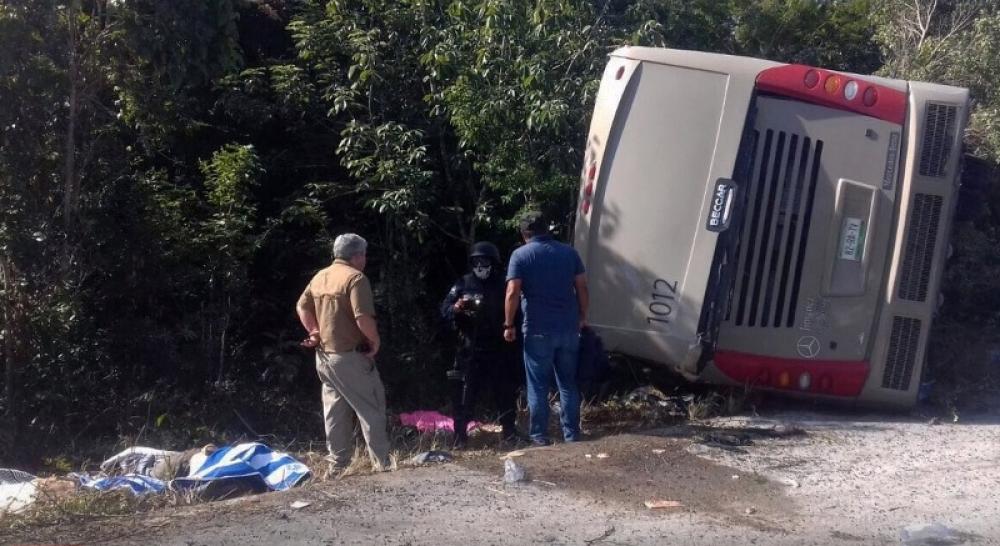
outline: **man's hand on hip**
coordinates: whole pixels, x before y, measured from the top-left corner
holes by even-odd
[[[320,341],[319,332],[312,332],[309,336],[300,343],[301,346],[308,348],[314,348],[320,345]]]

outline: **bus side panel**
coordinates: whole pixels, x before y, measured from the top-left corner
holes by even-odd
[[[600,330],[610,350],[627,349],[630,354],[662,362],[678,363],[696,339],[701,302],[716,236],[705,231],[703,204],[711,182],[712,169],[729,79],[727,74],[645,63],[632,74],[628,89],[624,92],[603,158],[588,224],[581,224],[587,233],[577,233],[577,247],[583,247],[591,290],[590,323]]]
[[[916,403],[927,358],[927,349],[932,320],[938,304],[939,288],[948,252],[948,242],[961,172],[961,142],[968,114],[968,90],[913,81],[911,86],[906,139],[906,155],[900,178],[900,206],[883,310],[879,318],[877,337],[871,360],[872,370],[860,398],[861,403],[907,407]]]

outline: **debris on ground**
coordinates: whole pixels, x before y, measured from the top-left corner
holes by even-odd
[[[174,479],[170,484],[172,489],[192,490],[198,492],[204,488],[218,482],[235,483],[242,480],[255,489],[258,484],[271,491],[284,491],[298,484],[311,474],[308,467],[287,453],[276,451],[264,444],[255,442],[234,445],[220,448],[209,457],[200,468],[193,468],[188,476]]]
[[[769,428],[752,428],[748,429],[749,434],[754,434],[758,436],[770,438],[783,438],[801,436],[805,436],[807,433],[803,428],[795,424],[781,423]]]
[[[806,432],[798,425],[783,423],[766,427],[722,428],[702,427],[694,430],[701,430],[695,442],[705,446],[743,454],[748,452],[742,448],[754,445],[754,439],[778,439],[805,436]]]
[[[509,483],[515,483],[527,481],[527,476],[525,468],[511,459],[506,459],[504,465],[504,482]]]
[[[423,410],[418,410],[410,413],[401,413],[399,416],[401,425],[413,427],[421,433],[442,431],[447,432],[454,432],[454,422],[452,418],[437,411]],[[467,425],[467,432],[471,432],[481,426],[477,421],[470,421]]]
[[[290,504],[290,508],[295,509],[301,509],[310,506],[311,504],[310,502],[298,500],[291,503]]]
[[[638,403],[652,404],[669,401],[669,397],[655,387],[650,385],[646,385],[637,388],[630,392],[626,397],[627,402]]]
[[[108,474],[118,473],[129,475],[149,476],[161,480],[167,480],[173,477],[167,475],[170,469],[178,467],[183,453],[178,451],[171,451],[143,446],[135,446],[126,449],[103,461],[100,466],[101,471]]]
[[[19,513],[39,499],[53,500],[66,498],[76,493],[79,488],[77,481],[64,477],[54,476],[39,478],[29,473],[14,469],[0,469],[0,515]]]
[[[753,441],[749,434],[741,433],[719,432],[713,431],[702,434],[698,442],[703,445],[739,453],[747,453],[742,447],[753,445]]]
[[[525,451],[521,450],[515,450],[501,455],[500,458],[501,460],[514,457],[519,457],[525,455]]]
[[[36,476],[20,470],[14,469],[0,469],[0,484],[10,484],[30,482],[36,479]]]
[[[605,453],[601,452],[603,453],[598,453],[596,456],[596,458],[600,459],[604,459],[609,458],[609,454]]]
[[[585,420],[593,426],[636,426],[649,426],[680,421],[687,418],[687,405],[681,396],[668,396],[654,386],[642,386],[628,393],[611,397],[599,403],[592,404],[585,408]]]
[[[785,478],[779,481],[782,481],[780,482],[790,487],[794,488],[798,488],[800,485],[798,481],[792,478]]]
[[[939,523],[932,523],[930,524],[917,524],[908,526],[901,530],[900,535],[901,541],[904,546],[936,546],[955,545],[964,543],[967,539],[966,535]]]
[[[454,460],[453,456],[449,452],[443,451],[432,450],[419,453],[411,458],[410,462],[415,465],[421,465],[431,463],[439,463],[450,462]]]
[[[15,469],[0,469],[0,514],[20,512],[35,501],[37,494],[37,479],[34,475]]]
[[[68,477],[62,476],[50,476],[35,480],[38,491],[38,497],[53,500],[63,499],[76,493],[79,488],[78,482]]]
[[[142,446],[134,446],[126,449],[102,462],[100,466],[102,472],[109,474],[116,474],[149,476],[166,482],[176,477],[187,475],[191,469],[200,467],[208,457],[218,449],[216,445],[210,443],[202,447],[184,451],[172,451]]]
[[[245,443],[216,449],[199,464],[197,460],[192,457],[188,474],[168,481],[141,474],[130,474],[111,476],[101,473],[93,475],[87,473],[73,474],[83,488],[101,491],[125,489],[137,495],[162,492],[168,490],[192,492],[204,498],[215,499],[269,491],[281,491],[291,488],[309,476],[310,470],[305,465],[286,453],[276,451],[261,443]]]
[[[683,503],[679,501],[671,500],[648,500],[643,503],[647,509],[663,509],[676,508],[683,507]]]
[[[69,474],[77,478],[81,487],[100,491],[127,490],[131,493],[138,496],[153,493],[164,493],[168,488],[167,482],[150,476],[131,474],[119,476],[107,476],[103,474],[92,475],[84,473]]]

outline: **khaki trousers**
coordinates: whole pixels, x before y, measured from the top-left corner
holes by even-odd
[[[390,443],[388,437],[384,388],[373,362],[362,354],[354,351],[343,353],[328,353],[316,350],[316,370],[322,382],[322,399],[328,448],[333,462],[337,466],[346,467],[353,456],[355,415],[359,423],[373,464],[377,470],[389,469],[390,464],[389,453]]]

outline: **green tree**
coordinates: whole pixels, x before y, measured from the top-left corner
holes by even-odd
[[[869,0],[841,0],[829,2],[818,2],[814,0],[731,0],[731,14],[734,20],[733,31],[736,53],[780,61],[806,64],[839,70],[867,73],[873,72],[881,66],[881,59],[874,42],[875,28],[870,18],[874,4]]]
[[[885,56],[887,74],[969,85],[977,98],[968,144],[978,156],[996,161],[998,24],[995,7],[974,1],[766,0],[529,0],[175,0],[10,0],[0,3],[0,250],[0,350],[5,369],[0,411],[30,416],[22,431],[37,438],[86,438],[101,433],[155,428],[158,414],[233,427],[226,404],[240,410],[239,430],[246,430],[244,415],[287,428],[319,426],[298,404],[311,402],[315,380],[297,343],[300,333],[291,305],[312,273],[329,262],[332,237],[347,230],[362,233],[372,242],[370,269],[387,343],[381,360],[393,403],[441,401],[446,352],[437,336],[435,309],[474,240],[491,239],[508,248],[516,241],[510,220],[526,204],[547,206],[569,224],[594,96],[609,53],[624,45],[648,45],[752,55],[860,72],[874,71]],[[997,241],[990,214],[977,223],[969,247],[984,249]],[[212,399],[214,412],[196,416],[198,399]],[[249,402],[238,394],[249,389],[261,394]]]
[[[336,153],[349,178],[315,185],[325,207],[349,211],[357,225],[366,226],[373,238],[379,303],[386,309],[380,316],[399,360],[407,373],[426,368],[437,348],[427,342],[433,338],[436,301],[457,271],[436,267],[446,256],[462,256],[471,242],[485,237],[514,242],[507,220],[528,201],[544,203],[566,215],[571,208],[593,96],[608,53],[620,44],[661,44],[660,26],[652,20],[654,3],[625,4],[543,0],[527,3],[503,0],[466,1],[306,1],[290,26],[304,71],[313,74],[331,120],[341,127]]]
[[[883,3],[875,15],[879,25],[878,38],[886,58],[882,73],[891,77],[944,83],[970,88],[974,100],[966,142],[969,152],[997,164],[1000,159],[1000,141],[996,130],[1000,125],[1000,94],[997,90],[997,75],[1000,64],[1000,9],[993,3],[977,0],[928,0],[908,1],[897,0]]]
[[[995,385],[995,376],[991,379],[986,355],[980,350],[983,344],[996,342],[995,328],[1000,321],[1000,289],[995,281],[1000,272],[996,249],[1000,246],[1000,188],[997,165],[1000,160],[1000,93],[996,90],[1000,79],[1000,11],[996,3],[977,0],[927,0],[909,1],[893,0],[882,3],[876,14],[878,36],[886,61],[882,72],[888,76],[968,87],[972,95],[970,121],[965,137],[965,170],[960,205],[975,211],[968,221],[956,222],[951,239],[954,255],[945,271],[942,287],[945,304],[932,336],[930,364],[936,377],[949,387],[955,398],[965,389],[977,390]]]
[[[5,98],[0,108],[0,202],[0,268],[3,272],[0,299],[4,317],[5,407],[12,430],[17,428],[15,411],[31,408],[33,400],[44,399],[77,376],[88,373],[86,368],[73,366],[81,359],[94,356],[92,346],[85,337],[96,328],[86,311],[84,280],[93,272],[86,257],[92,247],[84,242],[92,226],[84,213],[94,205],[80,188],[120,176],[122,163],[115,160],[108,134],[115,117],[108,111],[107,78],[103,69],[118,29],[104,2],[71,2],[63,4],[41,1],[18,1],[0,5],[0,93]],[[58,386],[25,398],[18,387],[25,378],[40,382],[51,381],[63,373]]]
[[[19,416],[32,415],[30,423],[21,419],[22,432],[93,427],[115,409],[126,410],[128,398],[156,368],[147,365],[166,358],[150,348],[163,345],[162,325],[146,328],[151,318],[172,305],[199,299],[184,291],[198,283],[200,261],[188,260],[173,270],[161,267],[174,256],[194,257],[192,238],[152,238],[152,234],[183,232],[190,222],[183,214],[211,210],[184,188],[201,182],[197,160],[186,156],[177,138],[168,158],[161,137],[207,126],[155,108],[186,97],[184,114],[210,111],[211,102],[198,93],[210,91],[219,71],[201,69],[230,65],[232,49],[208,47],[204,56],[184,49],[217,36],[193,23],[192,14],[222,18],[226,10],[197,9],[213,3],[191,2],[187,13],[181,3],[23,0],[4,2],[0,9],[0,127],[0,307],[5,372],[2,404],[8,433],[17,432]],[[159,59],[180,31],[191,33],[181,39],[181,59]],[[153,32],[139,20],[155,9],[160,28]],[[179,85],[165,74],[198,73],[198,78],[184,76]],[[164,14],[167,3],[178,10]],[[181,339],[180,325],[171,335]],[[233,25],[231,15],[220,26]],[[170,227],[154,222],[172,220]]]
[[[231,342],[231,322],[240,318],[234,311],[247,306],[238,304],[246,296],[249,283],[249,265],[259,248],[260,239],[257,224],[257,209],[253,192],[259,184],[263,169],[253,147],[230,144],[213,154],[211,160],[202,162],[201,168],[206,178],[207,199],[212,214],[202,225],[195,240],[204,246],[208,260],[209,287],[208,308],[202,312],[218,317],[213,321],[210,339],[217,338],[218,356],[216,377],[218,382],[224,378],[225,365]]]

